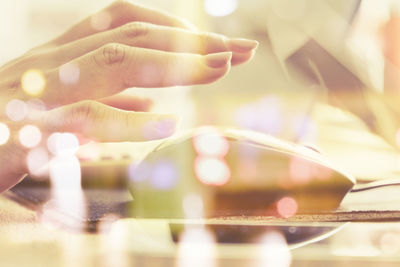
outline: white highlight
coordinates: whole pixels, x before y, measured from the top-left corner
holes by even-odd
[[[52,200],[44,206],[43,214],[41,218],[44,223],[51,221],[54,210],[66,214],[70,214],[79,218],[84,217],[86,212],[85,207],[85,200],[81,186],[81,170],[79,160],[73,155],[63,154],[55,157],[49,164],[49,170],[51,185]],[[75,229],[79,229],[84,226],[79,222],[73,219],[69,222],[65,222],[71,225],[76,224]]]
[[[77,64],[71,62],[61,66],[59,69],[59,76],[61,83],[68,85],[74,84],[78,83],[80,76],[80,70]]]
[[[290,251],[286,242],[286,240],[282,234],[278,232],[272,231],[274,232],[268,232],[264,234],[258,247],[258,252],[257,262],[256,266],[262,267],[266,266],[270,266],[289,267],[291,264],[291,256]]]
[[[46,106],[42,100],[38,99],[32,99],[26,102],[28,109],[28,118],[32,120],[40,120],[43,111],[46,111]]]
[[[214,236],[208,231],[202,227],[193,227],[185,229],[180,239],[178,250],[177,266],[180,267],[204,267],[202,266],[215,267],[216,265],[216,248]]]
[[[27,158],[27,166],[30,173],[36,176],[40,176],[45,174],[46,172],[45,168],[49,161],[49,157],[48,153],[46,149],[42,147],[38,147],[38,148],[33,149],[28,153]]]
[[[205,0],[204,2],[204,6],[205,10],[208,14],[212,16],[219,17],[226,16],[232,13],[237,9],[238,5],[238,1],[236,0]]]
[[[228,153],[229,149],[229,144],[226,138],[222,136],[222,134],[216,128],[212,127],[203,127],[198,130],[195,137],[193,141],[195,149],[198,154],[202,156],[219,157],[224,157]]]
[[[8,142],[10,135],[10,131],[7,125],[3,123],[0,123],[0,145],[6,144]]]
[[[28,112],[28,107],[25,102],[17,99],[12,99],[14,100],[9,101],[6,106],[6,114],[9,119],[13,121],[22,121],[27,116]]]
[[[36,126],[32,125],[25,125],[19,132],[19,140],[22,145],[28,148],[32,148],[36,146],[41,142],[42,136],[41,132]]]
[[[50,152],[54,155],[73,155],[78,151],[79,147],[79,141],[77,137],[73,134],[71,133],[52,133],[47,140],[47,146]]]
[[[43,93],[44,90],[46,85],[46,81],[42,72],[38,70],[32,69],[24,73],[21,79],[21,84],[22,88],[26,94],[33,96],[38,96]]]
[[[217,158],[205,157],[198,157],[195,161],[195,172],[199,180],[203,183],[207,185],[212,185],[221,186],[225,184],[229,181],[231,173],[229,168],[225,161]]]

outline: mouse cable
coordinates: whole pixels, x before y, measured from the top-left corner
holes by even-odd
[[[372,182],[364,184],[359,185],[355,185],[356,188],[351,189],[350,192],[354,193],[361,192],[374,189],[391,186],[400,186],[400,182],[397,178],[396,181],[395,181],[391,179],[391,180],[382,181]]]

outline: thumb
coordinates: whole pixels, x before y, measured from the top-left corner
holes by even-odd
[[[171,136],[176,130],[178,123],[178,119],[173,115],[128,111],[108,106],[99,102],[86,100],[42,113],[37,120],[40,128],[45,132],[74,132],[101,142],[146,141],[165,138]]]

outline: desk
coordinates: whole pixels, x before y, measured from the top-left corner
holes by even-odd
[[[176,260],[183,257],[182,250],[176,245],[167,249],[170,253],[160,252],[160,247],[154,244],[154,252],[137,252],[138,244],[134,245],[127,242],[130,237],[129,232],[106,231],[95,234],[73,232],[63,229],[57,229],[51,226],[39,222],[35,213],[3,197],[0,197],[0,252],[1,266],[129,266],[183,266],[182,261]],[[237,245],[233,246],[219,245],[213,245],[216,249],[215,258],[203,258],[199,255],[207,256],[206,250],[197,250],[191,266],[196,266],[196,261],[204,264],[204,260],[212,266],[262,266],[268,259],[263,258],[259,252],[267,249],[275,251],[291,260],[291,266],[355,266],[398,266],[400,262],[400,223],[395,222],[365,223],[358,222],[341,225],[341,230],[324,240],[291,250],[286,253],[282,251],[278,241],[277,246],[249,245]],[[130,222],[117,220],[114,225],[118,224],[128,226]],[[280,263],[285,264],[285,259]],[[274,260],[283,260],[278,258]]]

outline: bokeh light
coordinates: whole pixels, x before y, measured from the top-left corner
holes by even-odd
[[[284,197],[278,201],[277,204],[277,210],[279,215],[284,218],[288,218],[293,216],[297,213],[298,207],[296,200],[290,197]]]
[[[10,101],[9,101],[6,106],[6,114],[9,119],[13,121],[21,121],[26,118],[26,117],[28,113],[28,108],[27,104],[23,101],[18,99],[14,99]]]
[[[76,153],[78,151],[79,147],[79,141],[77,137],[73,134],[71,133],[52,133],[47,140],[47,146],[50,152],[54,155],[63,155],[63,154],[67,155],[72,155]]]
[[[148,140],[152,140],[164,138],[171,136],[175,131],[177,124],[175,120],[169,119],[163,119],[165,120],[157,121],[151,121],[143,125],[142,132],[144,138]]]
[[[78,158],[84,160],[93,160],[91,161],[98,160],[100,157],[100,153],[101,151],[100,144],[95,142],[90,142],[86,144],[82,146],[81,145],[77,154]]]
[[[84,193],[83,195],[81,184],[81,169],[79,161],[76,156],[68,154],[62,154],[54,157],[48,164],[51,186],[52,201],[46,203],[43,209],[41,220],[45,222],[51,220],[52,212],[57,211],[66,214],[70,214],[78,218],[84,218],[86,213],[86,207]],[[82,222],[79,220],[72,220],[67,223],[75,229],[79,230],[83,228]]]
[[[0,145],[3,145],[7,143],[10,137],[10,131],[7,125],[3,123],[0,123]]]
[[[212,127],[203,127],[198,129],[193,140],[194,146],[197,153],[201,156],[220,157],[224,157],[228,153],[229,149],[229,144],[226,138],[222,136],[222,134],[216,128]]]
[[[187,227],[180,237],[180,241],[178,246],[177,265],[179,267],[205,267],[203,266],[213,267],[217,266],[216,263],[216,245],[215,239],[212,233],[203,227]]]
[[[205,157],[197,157],[195,161],[195,172],[198,179],[204,184],[209,185],[221,186],[225,184],[229,181],[231,174],[230,168],[225,161],[217,158]]]
[[[168,190],[172,188],[176,185],[178,178],[178,173],[175,166],[172,161],[168,160],[160,160],[160,161],[154,164],[152,168],[151,181],[150,181],[153,186],[154,187],[161,190]]]
[[[39,70],[34,69],[30,69],[24,73],[21,79],[21,86],[25,93],[31,96],[38,96],[42,94],[44,90],[46,85],[46,81],[44,76],[42,72]]]
[[[22,145],[28,148],[32,148],[36,146],[41,142],[42,136],[41,132],[38,127],[37,127],[33,125],[27,125],[20,129],[19,134],[19,140]]]
[[[134,162],[128,166],[128,173],[129,179],[133,182],[141,182],[146,180],[150,178],[151,176],[152,169],[151,165],[147,162],[145,161],[141,161],[143,162]]]
[[[257,181],[256,180],[256,178],[259,177],[259,171],[258,162],[256,158],[251,158],[249,159],[242,157],[238,164],[238,173],[240,178],[245,182]]]
[[[308,183],[313,178],[314,172],[313,163],[312,165],[309,161],[299,157],[292,157],[289,164],[289,172],[291,180],[292,181],[296,184],[300,184],[301,185]]]
[[[93,28],[94,29],[98,31],[103,31],[109,29],[109,28],[111,25],[112,20],[111,16],[108,12],[104,11],[102,12],[100,12],[92,16],[90,20],[91,25]]]
[[[62,84],[70,85],[78,83],[80,76],[80,69],[78,65],[74,63],[70,62],[63,65],[59,68],[59,78]]]
[[[50,163],[49,168],[52,185],[52,189],[60,192],[56,192],[61,194],[65,191],[70,190],[76,190],[81,188],[81,172],[79,160],[75,156],[71,155],[64,155],[55,157]]]
[[[205,10],[208,14],[212,16],[219,17],[226,16],[232,13],[237,9],[238,5],[238,0],[205,0],[204,2],[204,6]]]
[[[32,120],[39,120],[43,111],[46,111],[46,107],[45,103],[41,100],[37,98],[33,98],[35,99],[30,99],[30,100],[26,102],[26,104],[28,108],[28,118]]]
[[[272,231],[267,232],[261,237],[259,245],[257,249],[258,251],[255,266],[260,267],[270,266],[289,267],[291,264],[292,259],[289,248],[285,238],[280,232]]]
[[[383,234],[381,238],[379,243],[381,251],[385,254],[390,255],[395,255],[399,253],[400,251],[400,234],[398,233],[389,232],[384,234]]]
[[[49,161],[49,155],[46,149],[42,147],[38,147],[33,149],[28,152],[26,162],[27,160],[27,165],[29,172],[35,176],[43,176],[47,172],[46,168],[45,168]]]

